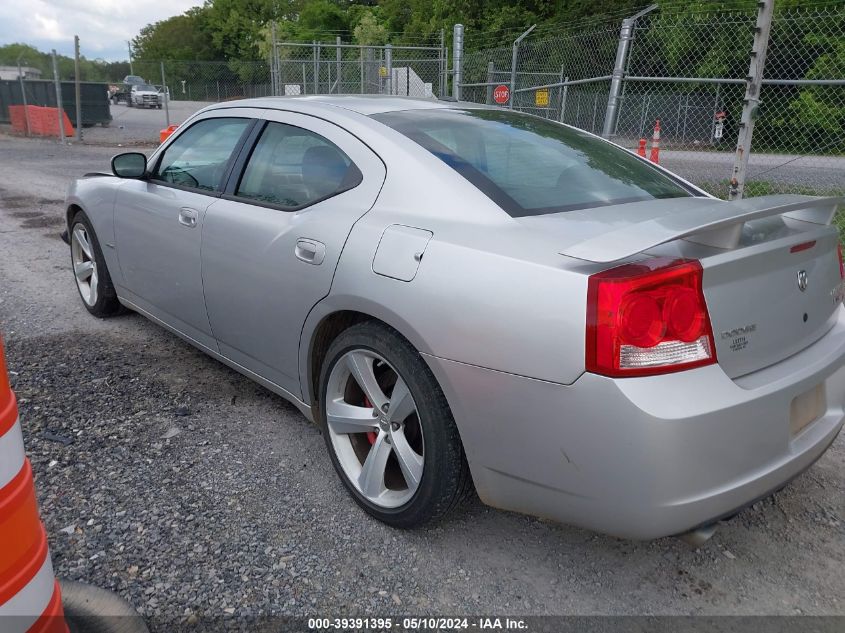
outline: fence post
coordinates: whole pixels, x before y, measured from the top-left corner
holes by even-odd
[[[619,113],[620,101],[620,93],[622,89],[629,50],[633,35],[636,22],[639,18],[658,8],[658,4],[653,4],[632,16],[624,19],[620,31],[615,62],[612,75],[602,133],[603,138],[609,138],[613,133]]]
[[[360,94],[365,94],[365,77],[364,54],[364,46],[359,47],[360,67]]]
[[[445,66],[447,63],[447,55],[445,47],[445,33],[444,29],[440,29],[440,37],[439,66],[439,75],[438,98],[445,96],[446,79]]]
[[[21,64],[21,55],[18,55],[17,62],[22,99],[22,104],[24,108],[26,131],[26,135],[28,138],[31,134],[31,130],[29,114],[24,81],[24,76]]]
[[[160,63],[161,76],[163,93],[164,103],[164,107],[166,119],[166,127],[170,127],[169,102],[169,92],[167,86],[165,74],[164,63],[162,60]]]
[[[62,144],[66,142],[64,131],[63,103],[62,102],[61,85],[58,72],[57,55],[54,48],[52,51],[52,63],[54,78],[59,128],[60,139]]]
[[[341,37],[337,35],[336,40],[336,76],[337,94],[341,94],[342,69],[341,64],[342,57],[341,50]]]
[[[561,123],[565,122],[565,112],[568,94],[569,83],[569,76],[566,76],[563,80],[564,83],[561,98],[560,116],[559,120]]]
[[[494,64],[493,60],[488,62],[487,76],[486,97],[486,104],[491,105],[493,101],[493,92],[494,70]]]
[[[315,94],[319,94],[320,90],[319,74],[320,68],[321,46],[321,42],[315,42],[314,46],[315,46],[314,50],[315,52],[314,61],[315,83]]]
[[[75,35],[74,40],[75,62],[74,60],[75,82],[75,92],[76,114],[77,130],[76,137],[77,141],[82,142],[82,121],[81,98],[80,56],[79,37]]]
[[[524,32],[513,42],[512,55],[511,75],[510,82],[510,97],[508,105],[509,109],[513,109],[513,105],[516,96],[515,92],[516,86],[516,72],[518,57],[518,53],[520,42],[532,32],[536,26],[535,23]]]
[[[563,109],[563,98],[564,86],[563,86],[565,67],[566,66],[562,65],[559,75],[559,81],[561,85],[558,90],[559,97],[560,111],[562,115]],[[551,97],[549,102],[551,105]]]
[[[464,26],[461,24],[455,24],[453,28],[453,77],[452,94],[455,100],[461,100],[461,84],[463,79],[462,74],[464,34]]]
[[[278,74],[276,52],[276,23],[274,19],[270,25],[271,42],[270,65],[270,76],[271,96],[278,96]]]
[[[747,169],[754,125],[757,114],[761,86],[766,58],[773,11],[774,0],[759,0],[758,5],[758,12],[751,55],[749,75],[746,80],[746,90],[744,100],[732,177],[730,181],[729,194],[729,200],[739,199],[743,197]]]
[[[387,94],[392,95],[394,87],[393,84],[392,53],[392,44],[386,44],[385,49],[385,63],[387,71]]]

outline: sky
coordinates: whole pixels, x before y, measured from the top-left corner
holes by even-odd
[[[201,5],[203,0],[0,0],[0,45],[18,42],[26,43],[48,52],[54,48],[61,54],[73,56],[73,35],[79,35],[81,54],[90,59],[102,58],[108,61],[128,60],[127,41],[137,36],[143,26],[181,13],[191,7]]]

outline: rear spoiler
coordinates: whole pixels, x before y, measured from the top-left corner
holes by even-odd
[[[770,195],[734,201],[726,201],[704,198],[675,212],[609,231],[598,236],[574,244],[560,253],[566,256],[599,263],[613,262],[638,253],[658,245],[678,239],[685,239],[692,242],[725,249],[735,248],[739,243],[743,225],[747,221],[769,216],[780,215],[789,219],[821,225],[830,225],[839,205],[845,205],[845,197],[817,197],[797,195]]]

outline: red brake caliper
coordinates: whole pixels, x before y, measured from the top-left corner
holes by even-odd
[[[371,431],[366,433],[367,438],[370,445],[372,445],[376,442],[377,434],[375,431]],[[365,394],[364,399],[364,406],[372,408],[372,404],[369,400]]]

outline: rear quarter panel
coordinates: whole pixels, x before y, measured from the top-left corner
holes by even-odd
[[[344,247],[329,296],[319,303],[306,320],[302,341],[309,342],[320,321],[337,310],[354,310],[373,316],[394,327],[424,354],[552,382],[570,384],[584,372],[586,301],[586,275],[578,267],[590,268],[558,254],[554,240],[521,226],[462,178],[433,158],[433,164],[420,166],[412,176],[388,161],[388,177],[375,207],[355,225]],[[433,232],[414,279],[403,281],[374,273],[373,268],[375,254],[385,229],[396,224]],[[312,402],[313,394],[308,381],[308,345],[303,345],[299,362],[305,401]]]

